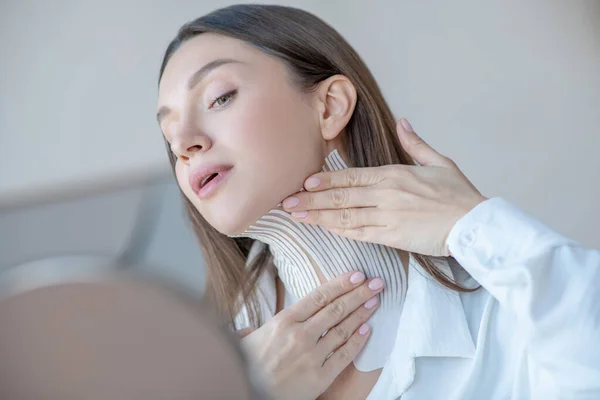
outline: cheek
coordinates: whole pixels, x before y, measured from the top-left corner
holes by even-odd
[[[192,202],[211,225],[222,233],[231,234],[240,233],[289,195],[301,189],[304,178],[322,168],[324,159],[323,148],[318,123],[312,110],[305,104],[298,100],[299,94],[283,93],[281,89],[267,91],[242,97],[230,109],[212,117],[205,127],[215,135],[214,157],[221,157],[224,161],[234,163],[236,170],[235,174],[227,185],[227,190],[222,192],[214,200],[206,203]],[[182,182],[178,175],[178,179],[186,194],[187,182]]]
[[[300,189],[305,178],[320,169],[324,160],[322,152],[324,142],[320,135],[319,126],[314,111],[301,101],[298,93],[280,93],[272,89],[268,96],[255,97],[251,104],[239,108],[239,119],[232,123],[241,128],[236,137],[235,147],[238,159],[243,161],[248,168],[248,183],[252,182],[255,188],[263,192],[256,194],[259,205],[266,201],[271,208],[285,197]]]
[[[240,157],[246,158],[255,164],[272,167],[276,165],[281,170],[285,171],[294,166],[302,168],[305,163],[314,165],[314,158],[321,159],[320,152],[322,141],[319,131],[318,122],[314,116],[313,110],[299,100],[297,93],[283,93],[279,94],[275,91],[271,91],[270,95],[255,96],[249,103],[238,108],[239,114],[232,123],[239,129],[234,136],[236,141],[236,150],[243,152]],[[320,159],[318,163],[324,161]]]
[[[175,173],[177,182],[184,195],[194,204],[194,198],[193,193],[189,185],[189,171],[188,167],[178,162],[175,167]]]

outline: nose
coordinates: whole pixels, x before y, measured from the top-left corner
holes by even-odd
[[[178,158],[181,162],[188,163],[189,161],[195,154],[208,151],[212,145],[212,141],[205,133],[201,132],[197,129],[187,129],[182,131],[173,138],[171,144],[171,150]]]

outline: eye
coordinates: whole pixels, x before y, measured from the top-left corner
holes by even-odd
[[[225,107],[230,104],[237,91],[235,90],[218,97],[211,102],[209,109],[211,109],[216,107],[221,108]]]

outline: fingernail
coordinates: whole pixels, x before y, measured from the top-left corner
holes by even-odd
[[[414,131],[411,125],[407,119],[403,118],[401,119],[401,123],[405,130],[410,133],[410,132],[414,132]]]
[[[312,189],[317,188],[320,184],[320,179],[315,177],[311,177],[306,180],[305,185],[306,189]]]
[[[357,272],[352,275],[351,274],[350,281],[351,283],[356,284],[363,282],[365,279],[365,275],[361,272]]]
[[[364,325],[361,325],[358,331],[360,335],[366,335],[369,331],[369,326],[366,324],[362,324]]]
[[[377,297],[374,297],[365,302],[364,307],[368,309],[370,309],[374,308],[377,304],[378,302]]]
[[[295,197],[288,197],[290,198],[286,198],[283,202],[283,207],[286,208],[293,208],[297,206],[300,202],[299,198]]]
[[[304,218],[308,216],[308,212],[306,211],[302,211],[298,212],[292,212],[291,215],[295,218]]]
[[[368,287],[372,290],[377,290],[381,289],[384,285],[384,281],[379,278],[375,278],[369,283]]]

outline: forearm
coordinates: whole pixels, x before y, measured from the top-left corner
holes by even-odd
[[[552,374],[559,386],[566,391],[581,393],[589,389],[600,389],[600,251],[583,248],[580,244],[563,237],[501,199],[491,199],[479,205],[457,223],[450,233],[447,243],[452,254],[457,260],[500,304],[514,312],[520,325],[518,330],[527,334],[528,352],[542,367]]]

